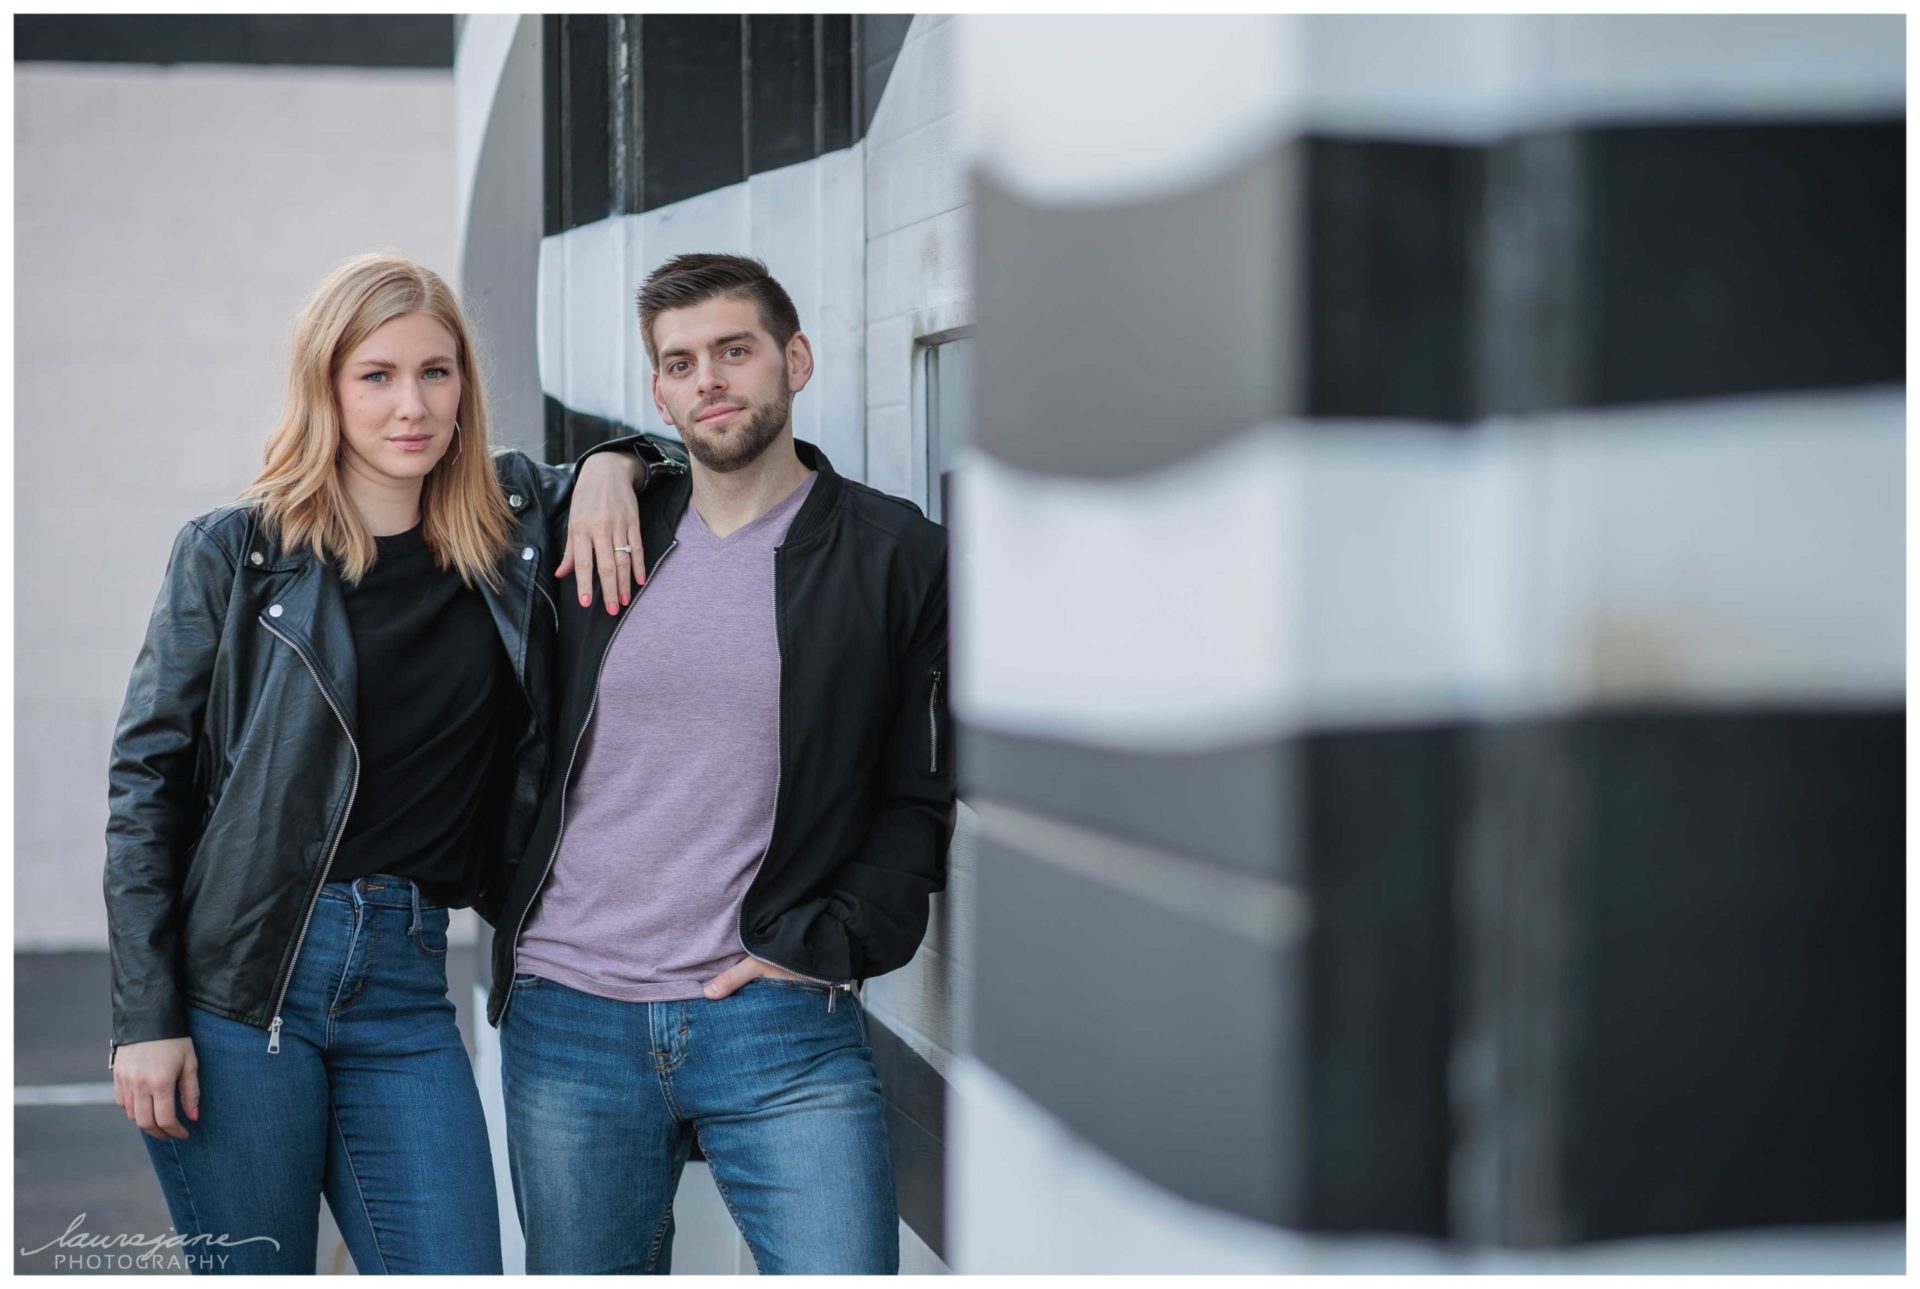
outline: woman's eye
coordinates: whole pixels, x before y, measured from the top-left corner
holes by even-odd
[[[366,374],[363,379],[371,383],[385,383],[389,375],[382,371],[375,371]]]
[[[426,375],[435,379],[442,379],[450,375],[449,369],[442,367],[433,367],[426,370]]]

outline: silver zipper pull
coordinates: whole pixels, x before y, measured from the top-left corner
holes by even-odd
[[[280,1050],[280,1034],[282,1026],[282,1018],[276,1015],[271,1022],[269,1029],[269,1038],[267,1050],[269,1054],[278,1054]]]
[[[839,990],[837,986],[830,986],[829,990],[827,1011],[829,1015],[833,1014],[837,1000]]]

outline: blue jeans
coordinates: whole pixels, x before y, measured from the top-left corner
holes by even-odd
[[[761,978],[724,999],[633,1004],[594,996],[536,976],[518,975],[501,1034],[509,1158],[530,1272],[665,1273],[670,1269],[674,1193],[695,1138],[761,1273],[896,1273],[898,1268],[898,1222],[884,1104],[858,1003],[843,995],[830,1013],[825,986]]]
[[[188,1139],[145,1142],[180,1236],[228,1237],[225,1243],[187,1244],[182,1251],[195,1271],[314,1273],[319,1202],[323,1193],[360,1273],[501,1272],[496,1192],[483,1112],[446,983],[447,911],[427,903],[406,879],[378,875],[323,887],[285,999],[279,1052],[269,1053],[269,1032],[195,1008],[188,1011],[201,1085],[200,1119],[192,1122],[175,1107]]]

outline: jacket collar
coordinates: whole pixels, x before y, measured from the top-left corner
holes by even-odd
[[[796,438],[793,442],[796,457],[818,475],[811,491],[790,523],[782,548],[793,547],[810,539],[823,529],[844,500],[848,484],[835,471],[825,453],[812,443]],[[665,551],[684,516],[691,499],[691,470],[690,466],[687,473],[664,476],[653,513],[657,520],[650,530],[643,513],[643,542],[648,552]],[[643,512],[656,491],[651,487],[642,496]]]
[[[259,521],[256,510],[249,525],[247,548],[241,567],[258,578],[261,603],[257,620],[269,631],[285,639],[311,668],[349,730],[357,733],[357,655],[345,601],[345,584],[331,561],[321,559],[309,548],[285,550]],[[496,565],[501,581],[497,589],[481,581],[477,586],[517,674],[524,683],[529,619],[536,593],[533,581],[545,559],[530,526],[517,515],[508,546]]]
[[[357,659],[341,581],[335,569],[310,551],[270,552],[263,533],[255,529],[245,564],[260,576],[258,622],[268,631],[286,641],[313,671],[317,682],[351,734],[357,731]],[[264,557],[255,564],[255,553]]]

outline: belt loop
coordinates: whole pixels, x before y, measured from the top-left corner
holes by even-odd
[[[409,881],[409,886],[411,891],[412,921],[408,934],[417,937],[422,925],[422,916],[420,886],[417,881]]]

